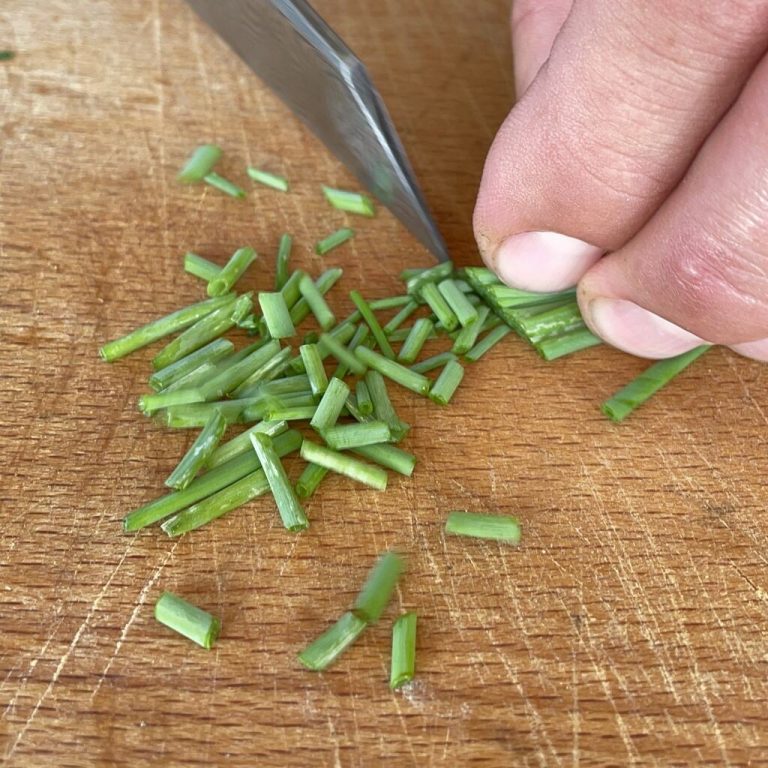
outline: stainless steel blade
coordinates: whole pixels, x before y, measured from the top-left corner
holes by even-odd
[[[417,238],[440,260],[448,259],[446,247],[429,211],[400,140],[384,105],[361,62],[305,0],[187,0],[191,6],[286,103],[381,202],[386,205]]]

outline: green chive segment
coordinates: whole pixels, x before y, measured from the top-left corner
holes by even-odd
[[[331,627],[324,633],[318,637],[298,655],[299,660],[304,666],[313,671],[322,671],[332,664],[359,636],[365,629],[367,625],[365,621],[352,612],[347,612]]]
[[[354,352],[359,361],[393,381],[418,394],[428,394],[430,387],[430,382],[427,377],[414,371],[367,348],[360,346]]]
[[[381,421],[369,421],[371,422],[336,425],[328,428],[321,434],[329,448],[339,451],[387,442],[392,438],[388,425]]]
[[[292,238],[290,234],[284,233],[281,237],[278,248],[276,260],[276,267],[275,290],[281,290],[288,280],[289,274],[289,263],[292,246]]]
[[[209,185],[230,196],[239,199],[243,199],[247,196],[244,190],[232,182],[214,172],[210,172],[205,175],[203,180]]]
[[[221,412],[216,410],[187,452],[173,471],[165,481],[166,486],[177,489],[186,488],[205,464],[216,448],[227,427],[227,423]]]
[[[166,591],[161,596],[155,605],[154,614],[156,620],[206,649],[210,649],[218,638],[221,628],[220,621],[207,612],[195,606],[177,595]]]
[[[447,534],[509,542],[513,544],[518,544],[521,536],[521,531],[519,523],[515,518],[507,516],[472,513],[464,511],[453,511],[448,514],[444,530]]]
[[[207,291],[209,296],[219,296],[228,293],[237,281],[257,257],[255,250],[249,247],[245,247],[239,249],[234,253],[226,264],[208,284]]]
[[[269,335],[274,339],[286,338],[295,335],[295,328],[282,293],[278,292],[262,292],[258,293],[258,299],[266,324]]]
[[[377,562],[371,570],[355,602],[353,612],[369,624],[377,622],[386,607],[387,607],[404,567],[403,559],[396,552],[387,552],[379,558]]]
[[[464,373],[464,367],[456,360],[451,360],[446,365],[436,381],[432,386],[429,395],[430,399],[441,405],[447,405],[463,379]]]
[[[336,209],[369,217],[373,217],[375,213],[374,205],[370,198],[362,194],[332,188],[324,185],[322,188],[326,200]]]
[[[392,635],[392,646],[390,684],[390,688],[394,690],[413,679],[415,672],[417,616],[416,612],[409,612],[398,617],[393,626]]]
[[[387,337],[380,325],[376,317],[368,304],[359,292],[352,290],[349,295],[360,314],[363,320],[369,328],[383,354],[390,359],[394,359],[394,353]]]
[[[348,455],[330,449],[307,440],[303,441],[301,449],[301,456],[304,460],[324,467],[334,472],[345,476],[380,491],[386,490],[387,484],[387,473],[382,468],[366,464]]]
[[[247,167],[247,175],[254,181],[258,183],[276,190],[284,192],[288,191],[289,187],[287,179],[281,176],[274,174],[252,167]]]
[[[318,255],[322,256],[350,239],[354,236],[354,230],[350,228],[342,228],[332,233],[322,240],[317,242],[315,246],[315,251]]]
[[[198,147],[194,150],[177,176],[177,180],[182,183],[191,183],[202,182],[205,177],[210,173],[220,158],[222,153],[221,149],[217,145],[207,144]]]
[[[219,273],[221,268],[216,264],[205,258],[193,252],[187,252],[184,257],[184,268],[186,272],[208,282],[214,279]]]

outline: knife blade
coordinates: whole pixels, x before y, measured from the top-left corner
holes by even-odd
[[[375,196],[441,261],[449,259],[444,241],[432,217],[401,142],[383,102],[363,64],[305,0],[186,0],[200,17],[219,34],[245,62],[293,111],[358,179]]]

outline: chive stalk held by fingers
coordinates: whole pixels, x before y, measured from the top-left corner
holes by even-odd
[[[512,329],[505,325],[500,325],[490,331],[466,353],[465,358],[471,362],[475,362],[488,352],[492,348],[511,332]]]
[[[573,301],[531,314],[520,322],[520,330],[531,344],[539,343],[545,339],[562,335],[585,327],[577,302]]]
[[[368,348],[361,346],[356,349],[354,354],[363,364],[377,371],[391,380],[418,394],[428,394],[430,387],[430,380],[425,376],[415,372],[395,361],[391,360]]]
[[[456,359],[456,355],[452,352],[443,352],[415,363],[411,367],[412,370],[418,373],[424,374],[438,368],[443,367],[449,362]]]
[[[328,473],[328,469],[312,463],[308,463],[296,482],[295,488],[297,496],[301,499],[306,499],[312,496],[321,482]]]
[[[320,465],[334,472],[345,476],[380,491],[386,490],[387,482],[387,474],[383,469],[366,464],[348,455],[337,452],[304,439],[301,449],[301,457],[306,461]]]
[[[463,328],[470,326],[476,322],[478,317],[477,310],[470,302],[466,295],[463,293],[453,280],[449,278],[438,283],[437,285],[438,289]]]
[[[315,246],[315,251],[318,255],[322,256],[350,239],[354,236],[354,231],[350,228],[342,228],[332,233],[322,240],[317,242]]]
[[[620,422],[646,401],[710,348],[710,345],[702,345],[678,356],[658,361],[602,404],[601,412],[615,422]]]
[[[330,289],[341,276],[344,271],[340,268],[331,268],[319,276],[315,282],[314,286],[321,297],[330,290]],[[309,315],[310,311],[314,311],[311,307],[307,299],[302,295],[300,299],[294,303],[290,310],[291,316],[294,325],[299,325]],[[323,322],[327,323],[328,313],[323,313]],[[302,277],[299,282],[300,289],[305,276],[302,272]],[[316,304],[320,305],[315,292],[313,292]]]
[[[387,337],[373,312],[365,300],[359,292],[352,290],[349,295],[360,314],[363,320],[369,328],[381,351],[387,358],[394,359],[395,355]]]
[[[490,308],[486,306],[480,306],[477,312],[477,321],[469,325],[462,328],[456,336],[451,352],[457,355],[462,355],[467,353],[475,344],[484,324],[490,313]]]
[[[375,463],[408,477],[412,476],[415,466],[416,460],[415,456],[395,446],[388,443],[376,444],[378,445],[361,446],[352,450],[357,453]]]
[[[390,679],[390,688],[394,690],[413,679],[415,671],[417,615],[414,611],[400,615],[393,625],[392,634],[391,668]]]
[[[154,613],[154,619],[206,649],[210,649],[218,638],[221,628],[220,621],[207,612],[197,607],[180,597],[170,592],[164,592],[155,604]]]
[[[152,374],[149,379],[149,385],[157,391],[165,389],[189,374],[205,363],[215,364],[234,351],[234,345],[230,341],[223,339],[216,339],[198,350],[178,360],[174,363]]]
[[[284,192],[288,191],[289,187],[287,179],[281,176],[251,167],[247,167],[247,175],[254,181],[258,183],[276,190]]]
[[[365,446],[388,442],[392,437],[388,425],[380,421],[371,421],[371,422],[352,424],[335,425],[322,432],[322,436],[328,446],[333,449],[339,451]]]
[[[310,426],[321,433],[334,425],[339,417],[350,392],[348,385],[340,379],[332,378],[325,391],[310,422]]]
[[[207,292],[209,296],[219,296],[228,293],[234,285],[252,263],[256,259],[257,255],[254,249],[250,247],[243,247],[236,251],[213,279],[208,283]]]
[[[417,302],[411,299],[400,309],[398,313],[393,316],[383,327],[384,332],[389,335],[396,330],[418,309],[419,305]]]
[[[365,365],[356,355],[357,350],[352,354],[332,335],[328,333],[321,334],[319,345],[323,347],[340,363],[353,373],[359,376],[364,374],[366,369]]]
[[[291,318],[290,313],[283,296],[281,292],[259,292],[258,299],[270,336],[275,339],[286,338],[295,335],[295,328]]]
[[[207,144],[196,147],[177,176],[178,181],[184,183],[191,183],[202,182],[205,177],[210,173],[220,158],[222,153],[221,149],[217,145]]]
[[[245,191],[234,183],[214,172],[208,172],[203,179],[209,185],[230,196],[239,199],[244,199],[246,195]]]
[[[328,305],[323,295],[318,289],[313,280],[307,275],[303,275],[299,283],[299,289],[303,298],[305,299],[312,313],[320,326],[324,331],[328,331],[336,325],[336,320],[335,316]]]
[[[264,471],[284,525],[286,529],[296,532],[308,528],[309,524],[304,511],[296,494],[288,479],[287,475],[278,455],[274,448],[272,439],[264,434],[257,433],[251,435],[250,439]]]
[[[456,360],[451,360],[446,365],[432,386],[429,395],[430,399],[434,402],[441,405],[447,405],[450,401],[462,380],[464,375],[464,367]]]
[[[593,334],[585,325],[584,327],[553,337],[547,337],[533,346],[545,360],[550,361],[602,343],[601,339]]]
[[[204,402],[205,396],[201,389],[195,388],[196,389],[181,390],[168,392],[167,391],[151,394],[141,395],[138,402],[139,410],[148,415],[158,410],[173,406]]]
[[[336,209],[369,217],[373,217],[375,213],[374,206],[370,198],[362,194],[332,188],[324,185],[322,188],[326,200]]]
[[[118,339],[109,342],[102,346],[99,351],[100,356],[107,362],[112,362],[156,341],[166,336],[186,329],[217,310],[233,303],[234,297],[222,296],[185,307],[145,325]]]
[[[351,612],[346,612],[336,623],[298,654],[299,661],[307,668],[313,671],[323,671],[338,659],[341,654],[357,639],[367,626],[366,622]]]
[[[322,396],[328,386],[328,377],[324,368],[322,358],[316,344],[305,344],[300,346],[299,351],[301,356],[312,393],[318,397]]]
[[[215,278],[219,273],[221,269],[218,265],[203,257],[191,252],[187,252],[184,257],[184,268],[186,272],[203,280],[209,282]]]
[[[427,283],[421,287],[419,295],[430,308],[444,329],[449,332],[455,330],[459,325],[459,321],[456,315],[437,287],[434,283]]]
[[[176,467],[165,481],[166,486],[179,490],[187,487],[205,464],[217,446],[227,427],[227,422],[218,409],[213,414],[194,442]]]
[[[289,429],[286,421],[261,421],[240,434],[217,447],[207,459],[206,464],[208,468],[216,467],[242,453],[253,450],[250,440],[250,434],[260,432],[272,437],[276,437]]]
[[[367,385],[363,379],[356,381],[355,390],[355,394],[356,404],[361,413],[366,416],[373,414],[373,403]]]
[[[415,322],[402,347],[397,357],[399,362],[409,364],[414,362],[420,353],[426,341],[434,330],[434,324],[429,318],[419,318]]]
[[[404,567],[403,559],[396,552],[385,552],[378,560],[369,573],[365,583],[357,597],[352,611],[369,624],[377,622],[390,600]]]
[[[497,515],[480,514],[463,511],[453,511],[448,514],[445,526],[445,533],[454,535],[503,541],[516,545],[520,542],[521,532],[519,522],[513,517]]]
[[[407,293],[413,296],[418,296],[425,285],[430,283],[434,284],[451,277],[454,268],[452,262],[447,261],[427,269],[421,270],[416,274],[406,280],[406,289]]]
[[[276,261],[275,290],[281,290],[288,280],[289,274],[289,263],[292,244],[292,238],[290,234],[284,233],[280,239]]]

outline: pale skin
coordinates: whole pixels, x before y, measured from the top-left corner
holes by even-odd
[[[727,345],[742,355],[768,362],[768,0],[514,0],[512,31],[518,101],[501,127],[487,157],[474,215],[474,231],[484,260],[507,283],[527,290],[550,291],[578,284],[578,299],[586,322],[604,341],[633,354],[650,358],[672,357],[705,342]]]

